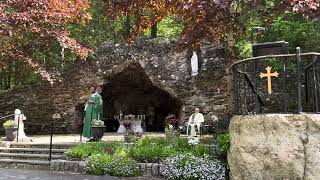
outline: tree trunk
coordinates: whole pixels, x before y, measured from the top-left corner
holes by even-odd
[[[158,28],[157,27],[157,23],[151,27],[151,39],[157,38],[157,34]]]
[[[126,17],[125,24],[125,36],[124,34],[126,40],[127,39],[128,39],[131,32],[131,23],[130,16],[127,15]]]

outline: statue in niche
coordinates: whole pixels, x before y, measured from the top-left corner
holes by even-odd
[[[18,142],[32,142],[33,140],[29,137],[27,137],[24,131],[24,122],[22,121],[26,120],[26,116],[23,114],[22,113],[20,109],[16,109],[14,113],[15,114],[14,117],[14,123],[18,125],[19,123],[18,132]],[[17,141],[16,139],[13,141]]]
[[[191,76],[194,76],[198,75],[199,68],[198,63],[198,57],[196,53],[196,52],[193,51],[193,54],[191,58]]]
[[[189,50],[187,54],[188,54],[187,58],[189,59],[189,58],[191,59],[187,61],[189,74],[192,76],[194,76],[198,75],[201,70],[202,62],[202,58],[200,57],[200,53],[201,53],[200,49],[196,50]]]

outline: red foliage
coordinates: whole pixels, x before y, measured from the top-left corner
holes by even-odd
[[[18,59],[23,61],[37,72],[44,78],[52,83],[54,78],[51,76],[55,73],[49,73],[43,68],[28,56],[27,50],[23,48],[19,42],[26,34],[30,33],[42,38],[39,40],[45,42],[49,40],[56,39],[63,47],[68,48],[80,56],[81,59],[85,59],[92,50],[89,49],[82,46],[75,40],[69,37],[69,32],[63,27],[69,23],[84,23],[90,19],[90,15],[87,11],[90,6],[89,0],[10,0],[1,0],[0,5],[0,40],[1,38],[0,49],[1,57],[9,57]]]
[[[202,40],[208,40],[215,41],[223,39],[226,35],[237,36],[237,31],[241,31],[244,25],[240,25],[239,18],[246,14],[249,11],[255,9],[263,14],[263,16],[267,16],[271,14],[270,9],[266,9],[262,0],[234,1],[236,0],[152,0],[104,0],[106,5],[105,9],[107,14],[114,17],[124,16],[132,16],[137,18],[135,29],[132,33],[130,40],[136,37],[141,33],[155,24],[168,15],[175,15],[180,19],[184,26],[180,41],[180,46],[190,45],[197,46],[201,43]],[[319,6],[319,0],[274,0],[275,8],[272,10],[278,13],[282,13],[287,10],[291,10],[305,14],[314,13]]]

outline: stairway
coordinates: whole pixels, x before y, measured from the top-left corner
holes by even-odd
[[[32,169],[36,169],[49,170],[49,152],[50,152],[49,148],[49,144],[22,143],[11,143],[9,148],[4,147],[0,147],[0,168],[19,168]],[[51,159],[53,160],[60,159],[64,159],[64,154],[67,150],[75,145],[73,142],[69,144],[52,144],[52,150]]]

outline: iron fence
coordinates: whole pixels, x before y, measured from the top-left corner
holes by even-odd
[[[231,66],[233,73],[234,97],[234,108],[236,114],[249,114],[272,113],[295,113],[306,112],[319,113],[320,89],[319,90],[320,76],[320,53],[301,53],[299,48],[297,48],[296,54],[268,55],[245,59],[235,63]]]

